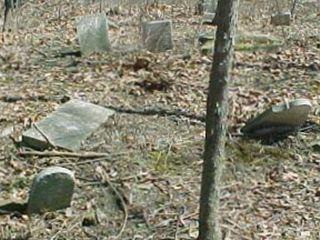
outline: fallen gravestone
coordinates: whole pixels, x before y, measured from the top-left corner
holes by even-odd
[[[290,25],[291,17],[291,13],[289,12],[283,12],[285,13],[280,13],[272,15],[271,18],[271,24],[275,26],[288,26]]]
[[[74,189],[75,183],[74,174],[70,170],[60,167],[50,167],[43,170],[35,176],[29,193],[29,197],[27,205],[27,210],[28,214],[42,213],[56,210],[63,209],[70,206]]]
[[[24,132],[22,136],[22,144],[25,146],[40,150],[42,150],[51,147],[58,147],[73,151],[80,149],[82,142],[89,136],[115,112],[113,110],[78,100],[71,100],[61,106],[54,112],[44,119],[34,124],[33,127]]]
[[[80,44],[81,52],[88,54],[94,52],[102,52],[110,50],[111,47],[108,35],[108,24],[105,15],[101,14],[100,15],[96,15],[84,16],[77,18],[77,33]]]
[[[170,20],[162,20],[158,21],[154,21],[148,22],[142,24],[142,39],[144,47],[149,51],[156,52],[160,52],[168,50],[173,48],[172,33],[172,24]]]
[[[307,119],[312,106],[309,100],[305,99],[298,99],[288,102],[273,106],[272,107],[256,117],[248,121],[246,125],[242,129],[243,134],[248,137],[264,139],[266,140],[271,138],[273,139],[280,138],[298,129]]]

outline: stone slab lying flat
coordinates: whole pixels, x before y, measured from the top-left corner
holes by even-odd
[[[57,147],[73,151],[80,149],[82,142],[88,137],[112,115],[115,114],[113,110],[89,103],[78,100],[71,100],[61,106],[54,112],[42,120],[38,122],[30,129],[23,133],[22,140],[23,145],[39,150],[47,149],[51,144]],[[45,139],[44,134],[50,142],[50,143]]]
[[[27,206],[27,210],[28,214],[42,213],[66,208],[70,206],[74,189],[75,183],[74,174],[70,170],[60,167],[48,167],[35,176],[29,193],[29,197]]]
[[[264,112],[251,120],[247,122],[246,127],[242,128],[242,132],[246,135],[256,137],[263,137],[263,135],[275,135],[290,131],[295,129],[299,127],[307,120],[309,112],[311,111],[312,106],[310,101],[306,99],[297,99],[286,103],[282,103],[278,105],[273,106],[269,109]]]
[[[147,22],[142,24],[142,38],[144,47],[149,51],[156,52],[160,52],[168,50],[173,48],[172,31],[172,24],[171,20],[157,20],[159,21],[155,21]]]
[[[85,54],[89,54],[93,52],[102,52],[110,50],[111,47],[108,35],[108,23],[105,15],[102,14],[98,15],[93,15],[78,17],[77,20],[77,33],[80,44],[81,51]]]

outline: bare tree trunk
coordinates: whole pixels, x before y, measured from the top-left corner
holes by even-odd
[[[199,219],[200,223],[199,230],[199,240],[221,240],[221,232],[219,226],[219,212],[220,180],[224,163],[224,153],[225,139],[227,124],[228,100],[228,84],[232,62],[233,48],[239,0],[219,0],[217,10],[216,20],[218,25],[216,35],[214,56],[210,76],[209,91],[207,101],[206,132],[204,159],[202,174],[201,192],[200,201],[200,214]]]

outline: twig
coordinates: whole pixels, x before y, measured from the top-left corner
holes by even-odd
[[[291,17],[293,17],[294,12],[296,8],[296,6],[298,2],[298,0],[293,0],[293,4],[291,10]]]
[[[76,152],[58,151],[43,151],[45,152],[37,151],[29,151],[19,150],[18,153],[19,156],[23,157],[30,156],[49,157],[66,157],[85,158],[93,158],[106,157],[110,157],[113,156],[109,153],[88,152],[80,152],[74,153]],[[120,155],[124,153],[119,154]]]
[[[128,214],[128,210],[125,202],[122,196],[116,188],[109,179],[104,165],[103,167],[105,171],[103,171],[103,179],[108,185],[116,195],[120,201],[124,212],[124,216],[123,221],[121,228],[116,236],[113,238],[111,239],[120,239],[121,236],[127,224]]]
[[[49,146],[49,147],[56,148],[56,147],[49,138],[43,131],[43,130],[39,128],[39,126],[35,123],[32,124],[32,125],[41,135],[46,141]]]
[[[36,48],[33,48],[32,50],[38,53],[46,58],[48,58],[47,54]]]
[[[171,110],[158,107],[147,108],[137,109],[128,108],[112,106],[113,105],[101,105],[101,106],[112,109],[113,110],[119,113],[135,114],[139,115],[150,116],[154,115],[165,116],[169,116],[184,117],[192,120],[196,120],[201,122],[205,122],[205,116],[198,115],[191,113],[186,110],[182,109],[177,109]]]
[[[77,166],[81,165],[86,164],[97,162],[103,161],[106,160],[111,160],[111,157],[100,157],[102,158],[97,158],[88,160],[80,161],[69,163],[64,163],[55,165],[57,166],[64,167],[72,165],[77,165]]]

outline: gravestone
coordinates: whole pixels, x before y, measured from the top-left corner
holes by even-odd
[[[108,24],[105,15],[102,14],[98,15],[94,15],[84,16],[77,18],[77,34],[80,44],[81,51],[85,54],[89,54],[93,52],[102,52],[110,50],[111,47],[108,35]]]
[[[158,21],[154,21],[148,22],[142,24],[142,38],[144,47],[149,51],[156,52],[160,52],[168,50],[173,48],[172,33],[172,24],[170,20],[162,20]]]
[[[22,136],[22,145],[41,150],[51,147],[58,147],[73,151],[80,149],[82,142],[88,137],[112,115],[114,114],[114,111],[97,105],[77,100],[71,100],[61,106],[54,112],[47,117],[33,125],[33,127],[24,132]]]
[[[271,24],[275,26],[288,26],[290,25],[291,17],[291,13],[289,12],[283,12],[285,13],[280,13],[272,15],[271,18]]]
[[[214,44],[215,36],[215,32],[204,32],[206,33],[201,33],[198,38],[199,44],[201,48],[201,53],[204,54],[213,54],[214,50]]]
[[[28,214],[42,213],[66,208],[70,206],[74,189],[75,183],[74,173],[67,169],[60,167],[50,167],[43,170],[35,176],[29,193],[29,197],[27,206],[27,210]]]
[[[215,13],[205,12],[207,13],[204,13],[202,20],[202,24],[211,25],[213,25],[213,21],[215,17]]]
[[[271,137],[275,137],[287,134],[299,128],[307,119],[312,106],[310,101],[306,99],[298,99],[287,102],[272,106],[272,107],[256,117],[248,121],[246,125],[242,129],[243,134],[249,137],[266,139]]]
[[[206,13],[215,13],[216,11],[218,1],[216,0],[204,0],[203,3],[203,12]]]

